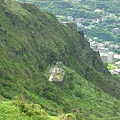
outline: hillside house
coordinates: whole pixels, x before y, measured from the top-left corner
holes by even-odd
[[[120,69],[114,69],[114,73],[115,72],[118,74],[116,75],[120,75]]]
[[[120,29],[118,28],[114,28],[114,30],[113,31],[119,34],[120,33]]]
[[[119,61],[115,63],[117,69],[120,69],[120,61]]]
[[[102,63],[107,63],[108,61],[108,55],[107,54],[103,54],[100,56],[102,61],[104,62]]]

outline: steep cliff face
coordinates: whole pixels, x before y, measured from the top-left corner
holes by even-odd
[[[107,93],[118,98],[119,96],[120,89],[118,84],[118,80],[111,76],[101,61],[98,53],[94,52],[90,49],[89,44],[84,38],[84,33],[80,31],[78,32],[76,27],[72,24],[68,24],[65,26],[61,25],[57,20],[52,14],[41,11],[33,5],[24,3],[11,2],[7,0],[1,0],[0,9],[0,52],[0,71],[1,89],[0,93],[5,97],[11,98],[20,92],[24,92],[27,90],[42,96],[42,92],[48,81],[44,73],[49,65],[51,65],[53,61],[62,61],[64,65],[76,71],[80,75],[92,83],[99,86],[103,90]],[[7,91],[8,89],[10,89],[8,94]],[[116,82],[116,85],[113,83]]]

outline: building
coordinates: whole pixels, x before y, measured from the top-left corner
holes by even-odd
[[[103,62],[104,63],[114,63],[114,53],[112,52],[106,53],[108,52],[99,52],[101,59]]]
[[[73,21],[73,17],[71,16],[67,16],[67,20],[71,21],[72,19]]]
[[[120,61],[119,61],[115,63],[117,69],[120,69]]]
[[[113,63],[114,61],[114,53],[113,52],[109,52],[108,55],[108,63]]]
[[[102,63],[107,63],[108,61],[108,55],[107,54],[103,54],[99,56],[102,58],[100,59],[104,62]]]
[[[113,70],[109,70],[110,73],[114,75],[118,75],[118,73],[117,72]]]
[[[115,32],[119,34],[120,33],[120,29],[118,28],[114,28],[114,32]]]
[[[114,58],[116,59],[120,59],[120,54],[114,54]]]
[[[95,9],[94,12],[101,12],[103,11],[99,9]]]
[[[114,69],[114,71],[118,74],[116,75],[120,75],[120,69]]]

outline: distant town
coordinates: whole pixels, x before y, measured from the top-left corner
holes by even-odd
[[[112,70],[108,70],[112,73],[110,74],[115,74],[120,75],[120,54],[116,54],[116,53],[112,51],[115,50],[113,51],[117,50],[120,50],[120,46],[119,46],[116,44],[111,43],[111,42],[106,41],[99,43],[101,42],[94,42],[96,41],[93,41],[97,39],[95,36],[94,40],[93,40],[89,39],[90,46],[93,50],[94,51],[99,52],[101,59],[103,62],[104,63],[108,63],[116,65],[114,66],[116,67]]]
[[[69,22],[73,22],[76,23],[77,27],[80,28],[88,29],[95,28],[97,24],[102,26],[102,28],[110,27],[110,26],[106,26],[108,25],[104,22],[108,22],[109,24],[110,25],[112,26],[112,31],[117,34],[118,34],[120,33],[120,29],[115,22],[115,21],[119,21],[120,19],[120,17],[112,13],[107,13],[105,14],[103,10],[97,9],[96,10],[95,8],[94,13],[99,14],[97,13],[102,14],[101,17],[95,18],[88,18],[90,17],[86,18],[88,17],[84,18],[75,18],[72,16],[66,16],[66,21],[63,22],[62,20],[62,24],[65,24]],[[59,15],[55,16],[58,18],[58,21],[60,17]]]

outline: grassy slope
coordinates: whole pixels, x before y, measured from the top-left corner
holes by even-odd
[[[23,119],[23,118],[27,120],[28,119],[40,119],[53,120],[55,119],[56,120],[62,116],[63,116],[64,113],[74,113],[77,117],[79,120],[82,119],[94,119],[92,120],[99,119],[114,119],[119,120],[120,118],[120,113],[119,115],[120,109],[120,104],[118,100],[102,92],[99,88],[88,82],[80,76],[74,71],[65,67],[64,66],[64,70],[66,71],[66,82],[64,92],[65,90],[64,95],[62,93],[61,96],[57,98],[60,99],[62,98],[62,100],[57,102],[52,100],[41,98],[32,94],[31,95],[31,99],[35,99],[33,100],[38,103],[43,107],[38,106],[40,105],[31,103],[27,104],[24,102],[25,100],[22,95],[18,98],[15,97],[11,102],[1,102],[0,107],[0,113],[1,119],[5,119],[6,117],[9,119]],[[42,110],[42,114],[41,111],[42,108],[44,108],[48,113],[54,116],[59,116],[57,117],[52,117]],[[54,84],[50,85],[50,86],[55,88],[55,86]],[[53,95],[50,92],[51,96]],[[73,82],[72,84],[70,83]],[[69,87],[69,92],[68,90]],[[20,112],[23,111],[22,113]]]
[[[0,119],[3,120],[3,119],[6,120],[62,120],[60,119],[65,120],[67,119],[72,120],[76,120],[76,118],[74,114],[59,114],[59,116],[50,116],[48,113],[43,110],[39,104],[32,104],[34,103],[29,104],[25,103],[26,102],[19,100],[18,98],[15,100],[5,102],[1,102],[0,107]]]
[[[0,89],[1,99],[4,97],[10,99],[17,95],[21,94],[24,95],[27,100],[30,101],[41,104],[42,107],[45,108],[48,113],[55,115],[62,111],[67,113],[68,112],[75,112],[75,113],[79,119],[83,116],[83,117],[94,118],[107,118],[115,116],[119,117],[119,101],[116,99],[102,92],[103,89],[107,93],[119,98],[119,80],[111,76],[100,60],[99,56],[90,50],[88,43],[84,41],[83,37],[83,33],[78,34],[77,30],[74,25],[62,26],[58,23],[55,17],[51,14],[41,11],[33,5],[29,4],[20,4],[5,0],[0,6],[0,70],[0,83],[1,91]],[[64,93],[58,88],[56,84],[50,84],[48,81],[48,77],[43,74],[47,72],[46,68],[51,65],[53,61],[57,61],[58,60],[62,61],[66,67],[64,68],[66,72],[65,78]],[[82,108],[82,113],[78,113],[78,107]],[[97,86],[101,87],[102,89],[98,88]],[[86,78],[89,82],[85,81]]]
[[[0,107],[0,119],[3,120],[3,119],[6,120],[24,120],[22,119],[27,120],[60,120],[57,116],[55,117],[56,116],[53,117],[49,115],[43,110],[41,109],[40,105],[36,104],[27,104],[23,102],[18,101],[20,102],[17,101],[17,99],[15,102],[15,100],[13,101],[5,102],[1,102]]]

